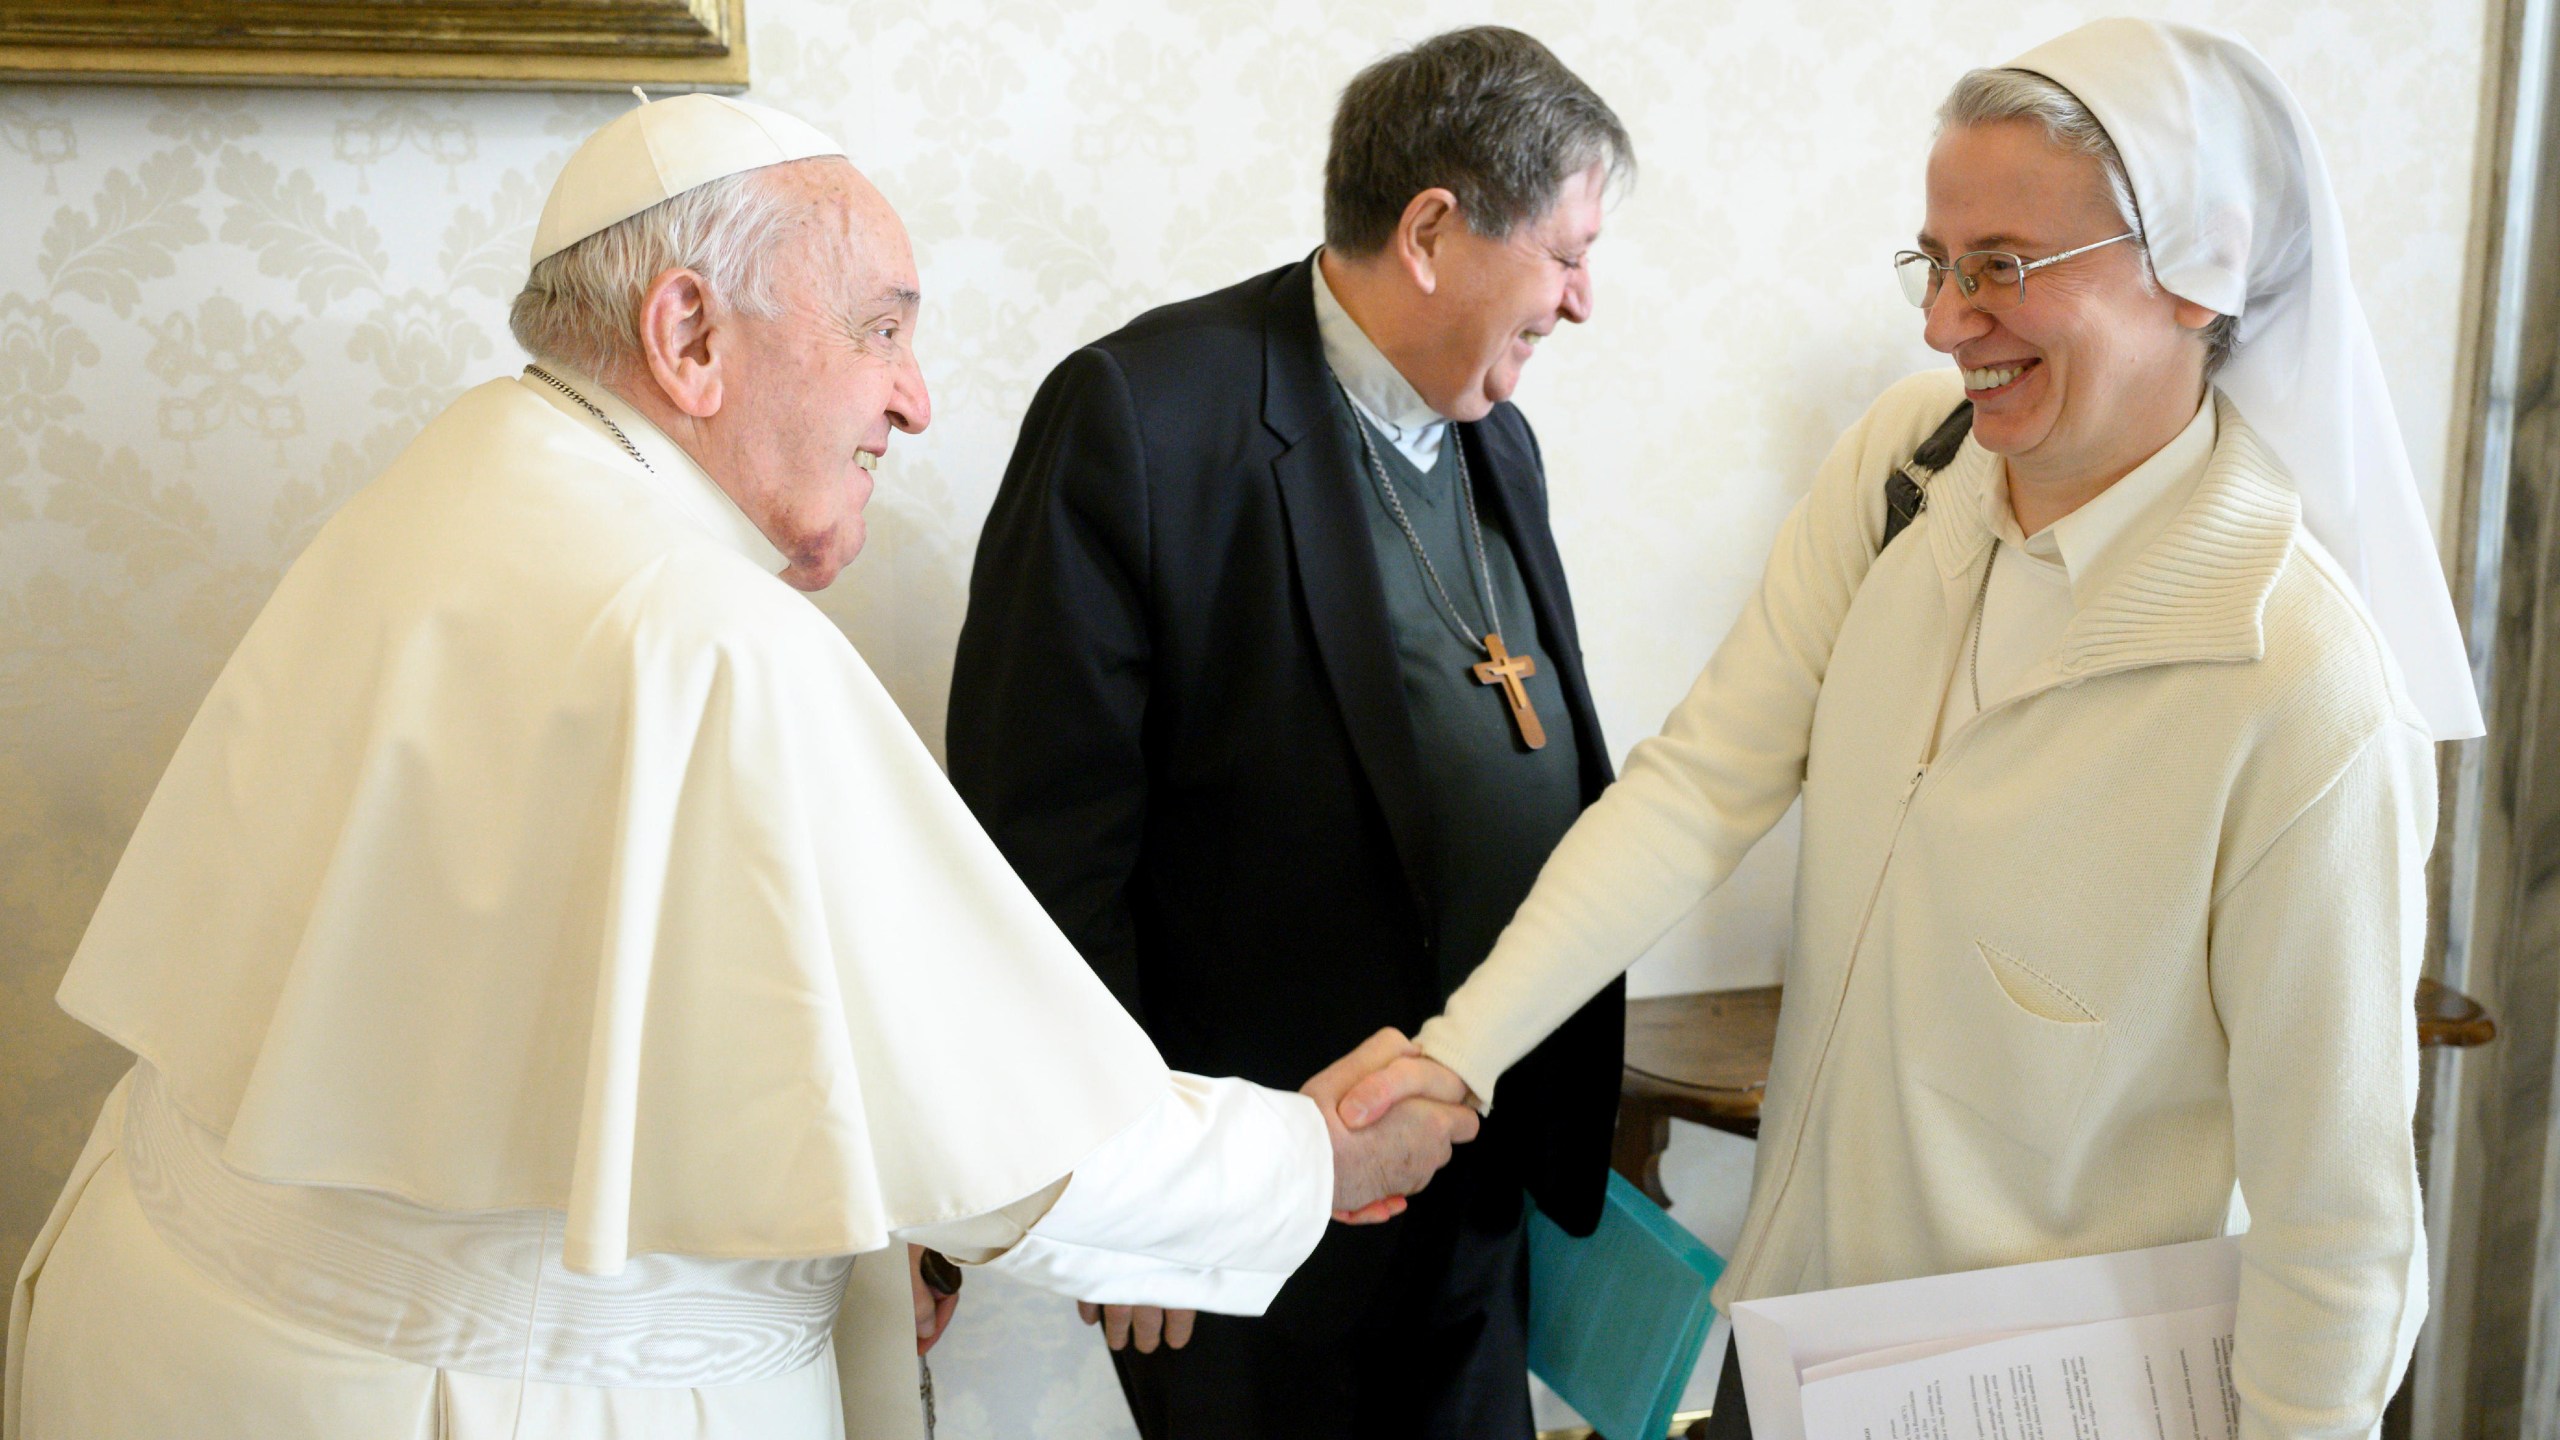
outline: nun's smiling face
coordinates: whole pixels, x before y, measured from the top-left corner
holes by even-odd
[[[2031,533],[2099,493],[2174,438],[2194,415],[2203,393],[2205,345],[2200,332],[2215,316],[2151,283],[2135,241],[2100,247],[2026,275],[2023,301],[1997,315],[1980,310],[1950,277],[1927,311],[1925,338],[1959,365],[1975,408],[1973,434],[1984,447],[2006,458],[2018,521]],[[1971,251],[2006,251],[2033,262],[2125,232],[2097,159],[2056,149],[2032,121],[1949,127],[1937,140],[1928,165],[1926,222],[1918,246],[1941,263]]]

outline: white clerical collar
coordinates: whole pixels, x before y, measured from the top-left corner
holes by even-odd
[[[2037,561],[2060,568],[2068,577],[2074,609],[2085,608],[2186,504],[2209,464],[2219,431],[2210,389],[2195,415],[2174,439],[2097,496],[2032,537],[2022,536],[2009,504],[2005,480],[1986,486],[1984,514],[1995,535]]]
[[[1314,309],[1324,358],[1359,412],[1420,470],[1428,472],[1436,465],[1448,422],[1430,406],[1343,307],[1326,280],[1320,251],[1313,270]]]
[[[540,366],[589,400],[618,426],[647,462],[631,470],[655,481],[658,489],[716,539],[768,573],[779,574],[790,563],[734,501],[682,447],[602,383],[572,367],[545,360]],[[616,454],[624,453],[609,428],[575,401],[530,373],[531,366],[518,382],[611,444]]]

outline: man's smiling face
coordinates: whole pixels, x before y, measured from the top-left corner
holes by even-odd
[[[1600,234],[1606,174],[1597,163],[1565,181],[1549,210],[1498,239],[1480,236],[1460,225],[1453,227],[1435,257],[1436,284],[1429,302],[1436,319],[1433,336],[1408,378],[1434,411],[1458,421],[1479,420],[1514,392],[1537,343],[1562,323],[1587,321],[1594,303],[1587,255]]]
[[[861,550],[866,534],[863,511],[873,489],[872,467],[887,450],[891,432],[921,433],[930,422],[930,398],[912,346],[921,290],[907,235],[887,200],[848,164],[791,165],[777,183],[800,188],[807,208],[801,231],[777,242],[772,282],[783,309],[771,319],[731,313],[737,333],[720,408],[704,425],[713,451],[705,465],[790,563],[781,578],[803,590],[823,590]]]

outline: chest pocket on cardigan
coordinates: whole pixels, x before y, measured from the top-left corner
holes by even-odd
[[[2090,1007],[2032,965],[1978,940],[1973,954],[1956,957],[1949,983],[1930,988],[1932,1013],[1924,1018],[1917,1076],[1921,1083],[1965,1109],[1996,1134],[2055,1159],[2070,1146],[2107,1037],[2106,1024]]]

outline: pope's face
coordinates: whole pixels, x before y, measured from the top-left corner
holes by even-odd
[[[1477,421],[1514,392],[1537,344],[1563,322],[1584,323],[1593,311],[1593,289],[1587,259],[1601,227],[1605,173],[1598,164],[1566,180],[1550,210],[1499,239],[1480,236],[1461,225],[1453,226],[1434,256],[1434,285],[1428,305],[1436,323],[1409,379],[1433,410],[1456,421]]]
[[[706,425],[722,462],[708,467],[789,562],[781,578],[806,591],[825,589],[861,550],[865,539],[864,509],[874,485],[870,464],[886,454],[892,430],[920,434],[930,421],[930,400],[912,345],[920,287],[906,231],[883,197],[848,164],[786,166],[785,184],[803,188],[808,205],[800,230],[778,242],[772,281],[783,310],[772,319],[732,315],[738,338],[727,354],[721,406]]]
[[[2123,475],[2193,416],[2201,391],[2204,348],[2196,330],[2213,316],[2148,282],[2136,241],[2121,241],[2028,273],[2022,303],[1997,315],[1974,308],[1949,276],[1924,322],[1927,343],[1954,358],[1974,405],[1973,434],[1984,447],[2007,458],[2011,478],[2101,484]],[[2056,150],[2030,121],[1951,127],[1935,143],[1928,166],[1922,250],[1943,262],[1972,250],[2011,251],[2030,262],[2107,239],[2126,230],[2095,158]]]

